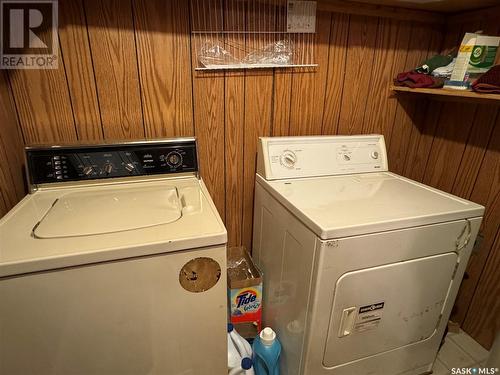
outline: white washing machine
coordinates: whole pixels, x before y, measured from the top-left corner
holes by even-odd
[[[182,375],[221,374],[227,372],[226,241],[226,231],[203,182],[198,176],[198,164],[195,139],[184,139],[94,146],[27,148],[28,176],[32,191],[0,221],[0,374],[18,375],[79,374],[85,375],[162,374]]]
[[[459,288],[484,212],[484,207],[388,172],[384,137],[377,135],[364,136],[287,137],[260,139],[255,195],[253,256],[265,274],[263,310],[264,323],[276,329],[283,345],[282,360],[283,374],[326,375],[365,375],[422,374],[430,371]]]

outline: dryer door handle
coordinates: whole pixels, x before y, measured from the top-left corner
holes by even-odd
[[[357,315],[356,312],[357,311],[357,307],[351,307],[344,309],[342,312],[341,321],[339,329],[338,336],[340,338],[346,336],[350,334],[354,326],[355,320]]]
[[[467,218],[466,220],[466,224],[458,237],[456,241],[456,251],[460,251],[461,250],[467,246],[470,240],[472,231],[471,228],[471,223]]]

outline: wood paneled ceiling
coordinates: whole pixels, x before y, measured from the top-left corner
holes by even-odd
[[[484,8],[493,6],[500,5],[500,0],[357,0],[354,2],[390,6],[433,11],[447,13],[454,13]]]

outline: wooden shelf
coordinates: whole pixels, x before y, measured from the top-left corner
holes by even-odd
[[[482,94],[471,91],[467,91],[438,88],[440,89],[432,88],[411,88],[403,86],[391,86],[391,90],[397,93],[409,93],[413,95],[429,96],[431,98],[450,101],[462,101],[479,103],[500,105],[500,94]]]

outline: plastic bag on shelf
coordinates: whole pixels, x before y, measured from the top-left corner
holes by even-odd
[[[292,41],[288,40],[280,40],[275,42],[274,42],[267,45],[263,48],[250,53],[245,57],[243,62],[246,64],[257,64],[261,65],[265,64],[280,65],[292,65],[293,63],[294,46]]]
[[[200,63],[207,67],[231,66],[241,64],[238,60],[232,56],[232,54],[217,43],[207,42],[200,49],[198,56]]]

